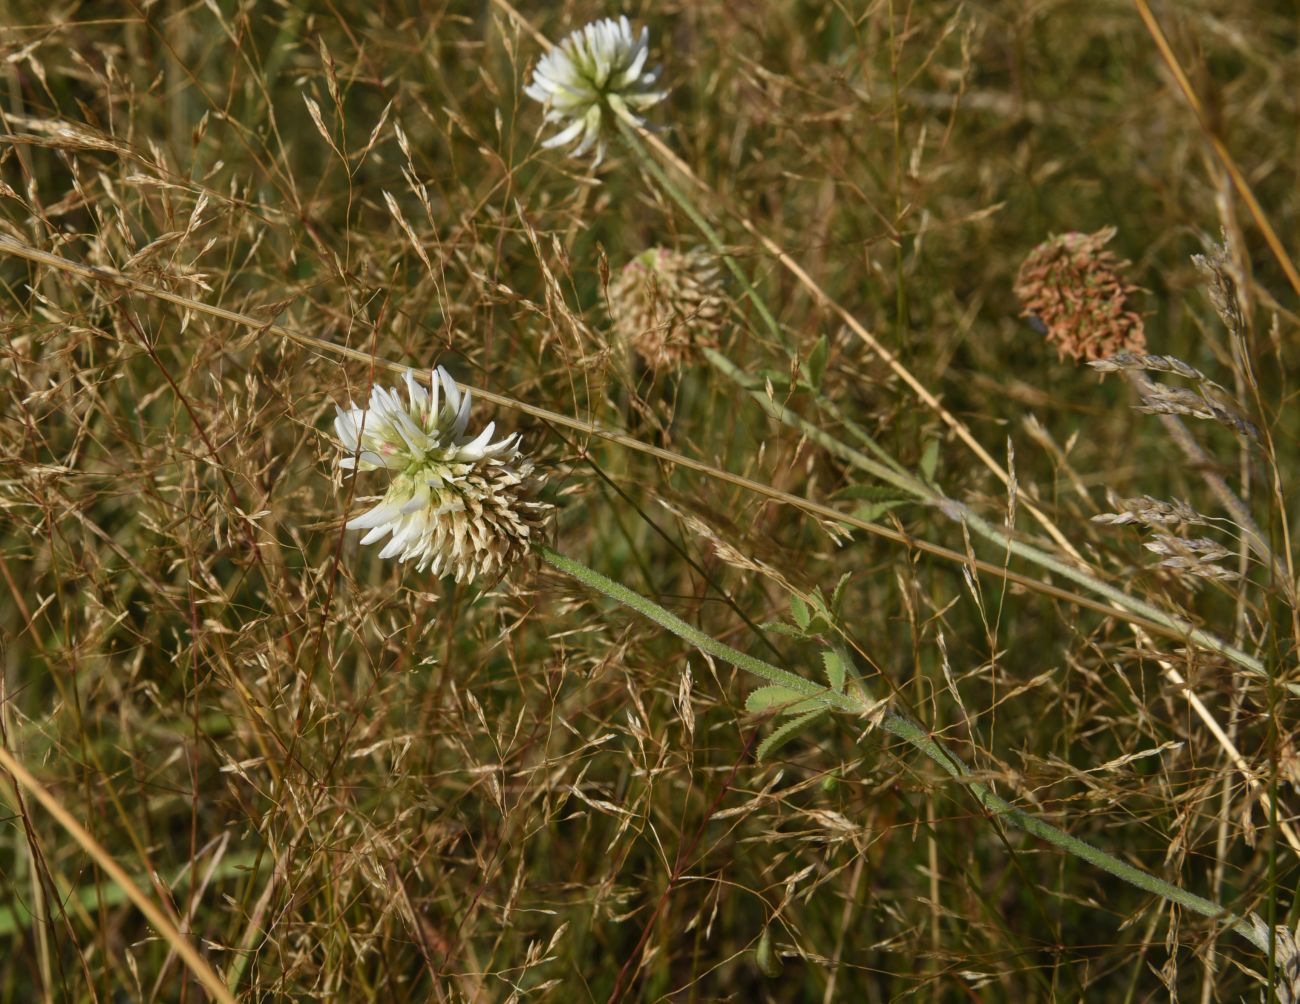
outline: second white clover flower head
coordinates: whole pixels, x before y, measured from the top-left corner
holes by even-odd
[[[659,74],[658,68],[646,70],[649,49],[648,30],[644,27],[636,38],[625,15],[616,20],[608,18],[596,21],[571,34],[539,60],[525,94],[547,105],[546,122],[568,124],[542,144],[546,149],[576,143],[571,155],[580,157],[595,147],[597,164],[603,158],[606,111],[639,125],[645,124],[639,113],[664,98],[667,92],[653,89]]]
[[[374,507],[347,522],[347,529],[368,529],[361,542],[368,545],[391,535],[379,557],[417,562],[417,570],[454,575],[457,581],[505,572],[511,564],[526,553],[534,536],[542,530],[552,507],[537,498],[545,479],[534,471],[533,462],[519,451],[517,433],[493,443],[494,422],[473,438],[466,433],[471,400],[441,367],[434,371],[429,391],[408,371],[404,377],[408,397],[404,403],[396,390],[373,387],[368,408],[338,408],[334,427],[344,455],[337,461],[340,469],[387,470],[393,475],[385,495]]]

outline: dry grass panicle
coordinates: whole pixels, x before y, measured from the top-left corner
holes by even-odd
[[[1141,387],[1142,403],[1134,407],[1137,411],[1146,414],[1180,415],[1217,422],[1231,429],[1244,438],[1254,440],[1259,438],[1258,429],[1248,420],[1228,408],[1212,400],[1204,394],[1148,382]]]
[[[1170,525],[1203,525],[1209,521],[1185,501],[1176,499],[1166,501],[1144,495],[1137,498],[1118,498],[1113,503],[1120,511],[1116,513],[1100,513],[1092,517],[1093,522],[1112,524],[1125,524],[1138,522],[1150,527],[1164,527]]]
[[[1105,358],[1090,361],[1089,366],[1100,372],[1128,371],[1133,372],[1144,371],[1170,373],[1197,383],[1209,382],[1205,374],[1176,357],[1151,354],[1124,352],[1119,352]]]

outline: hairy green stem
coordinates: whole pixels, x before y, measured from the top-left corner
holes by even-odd
[[[1188,910],[1218,920],[1262,951],[1268,951],[1268,939],[1245,918],[1238,917],[1214,902],[1163,881],[1019,809],[995,793],[990,786],[974,779],[965,763],[939,743],[923,727],[896,712],[886,710],[879,726],[929,758],[953,779],[959,781],[994,818],[1018,828],[1142,890],[1161,897]],[[862,716],[877,712],[880,706],[864,697],[833,691],[810,680],[723,644],[651,601],[590,568],[545,546],[537,551],[547,563],[591,589],[631,609],[708,654],[764,680],[810,698],[819,699],[829,707]]]

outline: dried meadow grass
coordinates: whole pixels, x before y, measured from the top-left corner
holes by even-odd
[[[829,719],[760,766],[752,758],[768,727],[747,716],[738,674],[544,568],[469,585],[382,562],[342,529],[355,487],[333,476],[332,406],[387,382],[379,361],[435,366],[576,420],[616,424],[626,378],[607,352],[600,260],[697,242],[690,220],[649,188],[614,142],[600,176],[534,146],[542,111],[519,97],[543,51],[533,32],[559,39],[574,27],[556,11],[148,4],[117,18],[16,3],[0,46],[7,103],[0,117],[0,227],[13,241],[169,290],[172,301],[0,253],[0,738],[153,900],[239,1000],[696,998],[1049,1000],[1147,994],[1236,1000],[1268,963],[1190,913],[1174,921],[1146,895],[998,827],[964,788],[866,722]],[[647,17],[668,82],[664,138],[713,193],[701,196],[789,342],[789,355],[740,286],[724,301],[712,251],[671,312],[664,284],[642,303],[637,336],[681,383],[665,426],[682,454],[799,499],[880,507],[842,457],[772,419],[690,355],[730,317],[736,362],[774,402],[817,418],[834,440],[884,452],[1002,523],[1004,488],[961,436],[998,443],[1026,412],[1016,387],[1049,387],[1049,368],[1002,342],[1013,249],[1096,217],[1145,235],[1168,352],[1219,373],[1171,296],[1186,266],[1166,246],[1213,202],[1187,156],[1201,135],[1160,79],[1129,14],[1078,9],[1052,17],[946,3],[851,21],[838,9],[663,7]],[[1274,692],[1188,640],[1139,639],[1102,607],[1074,604],[1062,581],[972,537],[966,562],[960,529],[934,505],[873,509],[892,536],[824,529],[773,498],[582,431],[502,412],[497,419],[545,448],[561,544],[712,636],[814,676],[830,640],[848,650],[864,683],[975,764],[978,777],[1089,841],[1241,910],[1288,906],[1296,857],[1285,840],[1290,790],[1271,786],[1290,720]],[[3,778],[0,999],[200,999],[191,973],[61,826]],[[1055,383],[1038,409],[1056,453],[1016,446],[1014,539],[1039,507],[1099,578],[1131,566],[1122,535],[1092,532],[1091,470],[1125,495],[1109,522],[1139,526],[1192,576],[1238,560],[1177,531],[1213,523],[1163,441],[1104,400],[1075,406]],[[1261,7],[1223,18],[1179,12],[1188,32],[1239,75],[1221,97],[1237,150],[1274,150],[1292,105],[1290,22]],[[1224,592],[1142,574],[1120,584],[1291,668],[1276,595],[1250,570]],[[1097,245],[1093,287],[1089,328],[1041,286],[1060,352],[1131,348],[1143,328],[1116,256]],[[187,306],[189,297],[351,349],[346,358]],[[1258,183],[1286,234],[1296,213],[1262,154]],[[838,616],[802,623],[790,595],[830,597],[843,584]],[[1199,369],[1170,356],[1138,356],[1144,370],[1207,384]],[[867,337],[819,339],[848,321],[895,355],[871,356]],[[1270,396],[1290,377],[1285,355],[1261,379]],[[1295,421],[1281,408],[1264,431],[1287,443]],[[1230,744],[1187,711],[1193,694]],[[1279,1000],[1294,966],[1279,942]],[[1016,87],[1006,77],[1007,31],[1014,35]],[[1280,484],[1296,460],[1277,449]]]

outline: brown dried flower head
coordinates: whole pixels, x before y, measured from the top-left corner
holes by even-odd
[[[1145,348],[1144,321],[1131,301],[1140,288],[1129,282],[1123,272],[1129,262],[1117,260],[1113,253],[1102,249],[1116,235],[1115,227],[1107,227],[1092,234],[1072,233],[1053,237],[1038,246],[1024,259],[1014,289],[1024,307],[1024,316],[1035,318],[1045,327],[1045,335],[1062,357],[1104,359],[1121,352],[1143,352]]]
[[[618,339],[631,347],[654,369],[674,368],[686,359],[697,345],[712,345],[726,315],[726,306],[717,264],[712,257],[700,250],[681,252],[656,246],[644,252],[628,263],[609,286],[609,310]]]

